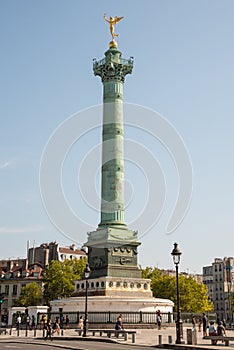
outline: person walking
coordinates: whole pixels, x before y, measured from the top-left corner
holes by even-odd
[[[203,333],[203,337],[207,336],[208,319],[206,315],[205,314],[204,312],[202,318]]]
[[[158,309],[156,318],[157,322],[158,330],[162,329],[161,328],[162,319],[160,309],[159,311]]]
[[[16,323],[17,327],[17,330],[20,330],[20,328],[22,320],[20,315],[18,315]]]
[[[46,335],[44,339],[47,340],[48,338],[49,337],[52,342],[52,329],[51,322],[50,318],[47,322],[46,327]]]
[[[201,332],[202,322],[202,317],[199,317],[198,326],[198,332]]]
[[[81,330],[85,329],[84,328],[84,321],[82,316],[80,316],[79,323],[78,324],[78,328]]]
[[[62,313],[60,316],[60,329],[63,329],[64,327],[63,328],[64,324],[64,317]]]
[[[58,335],[60,335],[60,328],[59,321],[59,317],[56,317],[56,319],[53,325],[53,333],[57,332]]]
[[[192,315],[192,329],[194,330],[196,327],[196,319],[194,315]]]
[[[65,327],[66,329],[69,328],[69,319],[68,315],[66,315],[65,320]]]
[[[32,324],[31,325],[32,329],[35,329],[36,326],[36,322],[35,317],[36,316],[32,315]]]
[[[30,325],[31,317],[30,319],[29,315],[27,315],[26,320],[26,329],[30,329]]]

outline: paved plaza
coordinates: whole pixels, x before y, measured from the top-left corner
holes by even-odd
[[[177,347],[184,348],[186,344],[187,348],[191,347],[194,348],[219,349],[224,348],[224,343],[220,342],[215,346],[211,346],[210,340],[204,340],[202,337],[202,332],[197,332],[197,345],[187,345],[187,329],[191,329],[191,325],[184,325],[184,336],[185,345],[180,345],[175,346],[175,327],[162,327],[161,330],[155,329],[137,329],[136,340],[135,344],[132,343],[131,335],[129,336],[127,341],[125,341],[121,338],[117,339],[111,336],[111,341],[118,342],[134,346],[137,345],[150,346],[148,347],[157,346],[160,344],[160,338],[162,344],[168,344],[167,348],[172,348]],[[13,329],[12,335],[0,335],[0,342],[6,340],[11,340],[29,343],[33,341],[34,342],[45,342],[42,338],[42,331],[38,330],[37,333],[37,338],[33,337],[33,331],[28,331],[27,337],[25,337],[25,330],[20,330],[20,336],[17,336],[17,332],[16,329]],[[57,345],[62,347],[63,339],[74,341],[75,340],[79,341],[82,337],[80,337],[75,329],[67,329],[63,331],[63,335],[53,337],[53,345]],[[99,336],[93,337],[90,332],[89,335],[85,340],[89,341],[94,339],[99,340],[106,341],[110,340],[105,336]],[[234,331],[227,331],[227,336],[234,336]],[[234,342],[230,344],[230,348],[234,347]],[[168,339],[172,337],[172,344],[169,345],[170,339]],[[83,337],[82,342],[85,339]]]

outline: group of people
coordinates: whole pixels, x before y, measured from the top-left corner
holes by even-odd
[[[31,317],[28,315],[26,317],[26,325],[27,329],[31,329],[29,330],[35,329],[36,325],[36,318],[33,314]],[[19,331],[22,321],[21,315],[19,314],[16,320],[16,327]]]
[[[212,320],[209,324],[208,319],[205,313],[204,314],[203,312],[202,317],[199,318],[198,323],[198,330],[200,333],[202,328],[204,338],[207,335],[211,336],[216,335],[221,336],[225,336],[226,334],[226,324],[225,320],[222,320],[222,322],[219,318],[217,321],[217,326],[215,326],[215,324]],[[196,320],[195,316],[192,316],[192,324],[193,330],[196,326]]]
[[[69,326],[69,318],[67,314],[65,319],[62,313],[59,317],[57,316],[53,324],[52,323],[51,319],[46,320],[46,315],[42,315],[41,322],[39,322],[43,325],[43,329],[47,330],[46,331],[45,341],[46,340],[49,338],[52,342],[52,335],[56,333],[58,334],[56,335],[60,335],[60,330],[64,328],[64,324],[65,324],[65,328],[68,328]]]
[[[225,322],[221,321],[218,321],[217,324],[217,328],[214,323],[215,322],[210,322],[210,325],[208,329],[209,335],[210,336],[215,336],[213,335],[221,336],[225,336],[226,334],[226,326],[224,326]]]

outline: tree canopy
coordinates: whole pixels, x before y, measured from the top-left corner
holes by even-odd
[[[71,296],[74,290],[75,280],[80,279],[82,275],[86,265],[86,259],[74,259],[70,260],[67,260],[60,262],[56,260],[52,260],[49,264],[48,268],[46,269],[43,277],[44,289],[44,293],[43,293],[46,303],[48,303],[52,300],[60,298],[66,298]]]
[[[183,312],[199,313],[211,311],[213,310],[213,305],[208,299],[207,290],[206,286],[202,283],[197,283],[192,276],[185,276],[180,274],[179,277],[180,304],[182,313]],[[176,276],[165,275],[157,268],[146,267],[142,272],[142,278],[151,278],[151,287],[154,297],[169,299],[173,301],[176,309],[177,305],[176,280]]]
[[[15,301],[15,305],[27,307],[28,306],[33,305],[38,306],[36,305],[41,305],[42,301],[42,291],[41,287],[38,283],[34,282],[30,282],[32,283],[28,283],[26,286],[22,287],[20,297]]]

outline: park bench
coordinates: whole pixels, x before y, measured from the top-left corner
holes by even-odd
[[[136,337],[136,331],[128,330],[123,330],[105,329],[89,329],[88,332],[92,333],[93,337],[94,336],[98,333],[100,337],[101,336],[104,334],[106,334],[108,338],[112,338],[111,337],[113,334],[116,338],[120,338],[118,337],[122,336],[126,342],[128,339],[128,335],[131,335],[132,337],[132,343],[135,343]],[[83,332],[83,330],[77,329],[78,335],[81,336]]]
[[[136,331],[128,330],[123,330],[105,329],[91,329],[88,331],[92,332],[92,333],[94,337],[96,333],[99,333],[100,336],[102,336],[102,333],[106,334],[108,338],[111,338],[111,335],[114,335],[117,339],[120,336],[124,337],[124,340],[127,341],[128,339],[128,335],[131,335],[132,337],[132,343],[135,343],[136,337]]]
[[[211,344],[214,345],[218,344],[217,343],[217,341],[221,341],[225,343],[225,346],[229,346],[229,342],[232,341],[234,341],[234,337],[224,336],[217,336],[213,335],[215,336],[206,336],[202,338],[205,339],[211,340]]]

